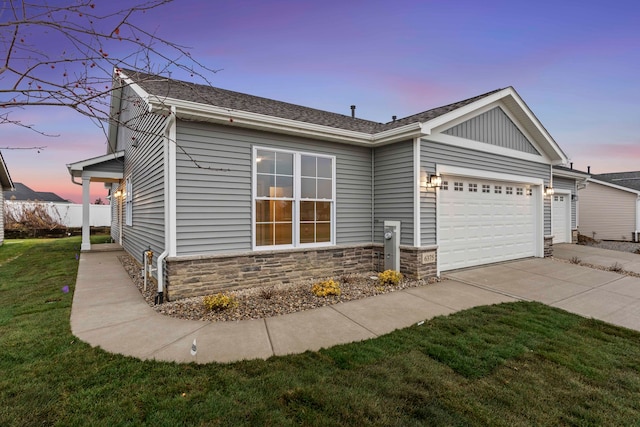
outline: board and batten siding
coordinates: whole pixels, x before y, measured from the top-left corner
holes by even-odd
[[[420,155],[421,172],[435,173],[437,165],[445,165],[491,172],[507,174],[542,179],[545,185],[548,185],[551,172],[550,165],[469,149],[424,139],[421,140]],[[421,244],[424,246],[436,244],[437,225],[436,220],[436,202],[435,191],[421,191],[420,201],[421,205]],[[544,219],[544,235],[551,235],[551,203],[549,197],[544,197],[543,215]]]
[[[558,190],[566,190],[571,191],[571,195],[574,196],[577,194],[577,185],[575,180],[573,179],[561,177],[553,177],[553,187]],[[576,211],[577,203],[575,197],[571,197],[571,229],[574,230],[577,228],[577,209]]]
[[[164,116],[147,112],[145,103],[128,87],[123,89],[121,120],[128,125],[120,127],[117,137],[117,151],[125,150],[125,160],[124,178],[131,177],[133,195],[132,214],[132,226],[123,225],[123,247],[140,262],[142,262],[142,252],[150,246],[154,253],[154,262],[165,249],[164,232],[164,129],[168,119]],[[125,190],[123,180],[120,189]],[[124,216],[124,206],[122,211]]]
[[[593,182],[589,182],[586,188],[579,190],[580,215],[579,233],[598,240],[633,240],[633,233],[636,229],[637,201],[638,196],[636,194],[614,188]]]
[[[401,221],[400,245],[414,246],[414,189],[417,184],[414,179],[413,162],[413,141],[404,141],[374,148],[374,183],[375,195],[374,242],[379,243],[384,243],[384,221]]]
[[[507,148],[532,154],[540,154],[524,135],[499,106],[488,111],[473,118],[444,131],[443,133],[450,135]]]
[[[180,147],[177,151],[176,207],[177,211],[177,256],[229,253],[250,251],[253,229],[251,216],[252,206],[252,150],[254,146],[336,156],[336,245],[371,243],[371,152],[369,148],[314,140],[227,126],[195,122],[177,121],[177,139]],[[202,166],[197,167],[193,160]]]

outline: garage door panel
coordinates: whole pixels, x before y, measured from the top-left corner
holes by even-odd
[[[469,178],[443,177],[448,183],[448,188],[440,190],[438,206],[438,229],[440,270],[447,270],[531,256],[535,255],[536,242],[535,235],[535,199],[527,189],[527,185]],[[456,187],[464,191],[455,191]],[[479,191],[468,191],[475,188]]]

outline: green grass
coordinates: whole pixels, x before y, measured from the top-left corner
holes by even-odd
[[[80,242],[80,239],[7,241],[0,249],[0,426],[60,425],[64,426],[287,425],[505,425],[639,425],[640,417],[640,334],[535,303],[516,303],[477,308],[432,320],[373,340],[298,355],[229,364],[189,365],[143,361],[107,353],[82,343],[70,333],[69,318]],[[70,286],[70,293],[62,293],[63,286]]]

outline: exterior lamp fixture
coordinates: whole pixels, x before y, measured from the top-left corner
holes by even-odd
[[[442,184],[442,180],[441,176],[437,175],[430,175],[429,177],[428,184],[427,186],[431,188],[440,188]]]
[[[117,190],[114,194],[114,196],[118,198],[122,196],[122,194],[123,194],[121,190]]]
[[[578,201],[578,195],[576,194],[572,194],[571,199],[573,201]]]
[[[545,195],[550,196],[552,196],[554,193],[555,192],[553,187],[545,187]]]

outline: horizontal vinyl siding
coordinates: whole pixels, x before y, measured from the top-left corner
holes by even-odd
[[[494,145],[532,154],[540,154],[499,106],[478,116],[457,125],[443,132],[443,133],[467,139],[488,143]]]
[[[406,141],[377,148],[374,150],[375,166],[374,170],[375,178],[374,188],[375,192],[375,217],[374,242],[383,243],[384,220],[401,221],[401,235],[400,244],[414,246],[414,235],[413,231],[414,221],[414,190],[415,186],[413,168],[413,141]]]
[[[145,108],[145,104],[139,101],[130,88],[124,88],[122,120],[127,123],[127,128],[120,128],[118,135],[118,150],[125,150],[125,163],[124,178],[131,177],[133,195],[132,214],[132,226],[123,225],[123,247],[139,261],[143,263],[142,252],[150,246],[154,253],[154,261],[165,250],[164,233],[164,157],[163,146],[164,137],[163,132],[168,118],[156,114],[148,113]],[[132,146],[133,142],[137,143],[137,147]],[[124,182],[120,190],[124,191]],[[124,206],[121,214],[124,218]],[[119,227],[116,220],[114,226]],[[117,230],[114,234],[119,235]]]
[[[632,232],[635,231],[636,205],[637,195],[592,182],[589,182],[586,188],[579,190],[580,216],[579,230],[581,234],[600,240],[633,240]]]
[[[541,179],[548,185],[551,170],[549,165],[478,151],[422,139],[421,144],[421,171],[431,174],[435,173],[436,165],[446,165],[492,172],[508,174]],[[436,244],[436,232],[437,228],[436,219],[436,200],[435,191],[421,191],[421,244],[424,246]],[[551,207],[549,198],[544,196],[544,235],[551,235]]]
[[[576,185],[576,181],[569,178],[555,177],[553,179],[553,188],[560,190],[567,190],[571,191],[571,195],[573,196],[577,194]],[[576,219],[577,221],[576,215],[577,209],[576,211],[577,203],[574,196],[571,199],[571,229],[574,230],[577,228]]]
[[[345,244],[371,242],[371,149],[338,144],[217,125],[179,121],[177,131],[180,148],[177,152],[177,252],[179,256],[244,251],[251,250],[251,238],[253,230],[251,218],[252,201],[251,196],[251,158],[253,146],[331,155],[336,156],[336,244]],[[203,167],[198,168],[193,160]]]

